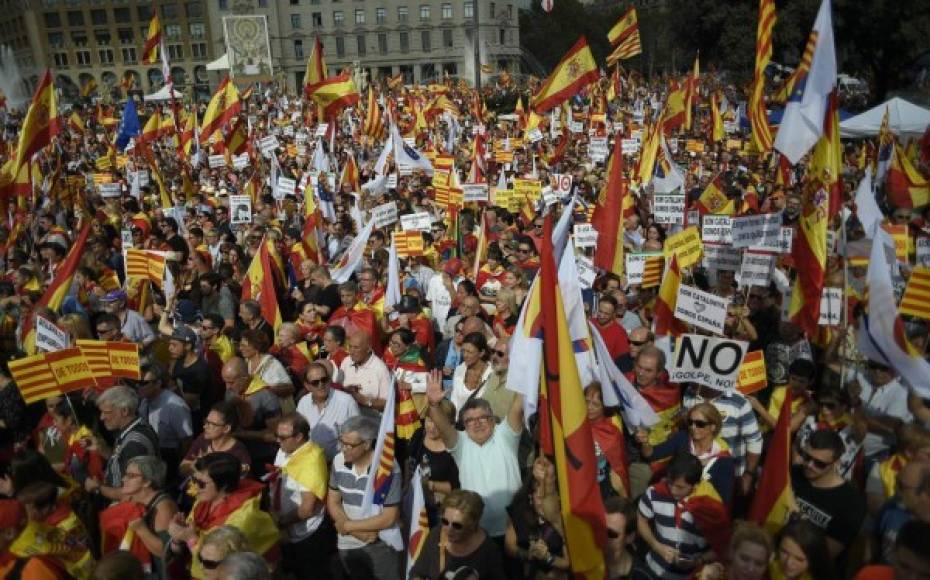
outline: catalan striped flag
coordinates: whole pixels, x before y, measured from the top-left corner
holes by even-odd
[[[149,65],[155,64],[159,59],[159,52],[162,36],[162,28],[156,12],[153,16],[149,24],[147,37],[143,47],[142,56],[142,64]]]
[[[641,54],[642,50],[638,25],[638,20],[635,7],[631,6],[623,15],[619,21],[614,25],[608,33],[608,39],[615,50],[608,56],[607,63],[609,67],[620,60],[626,59]]]
[[[798,83],[806,77],[810,70],[817,41],[818,33],[813,29],[807,39],[801,59],[797,67],[776,95],[775,102],[784,103],[795,93]]]
[[[127,249],[125,253],[126,276],[144,279],[148,279],[161,285],[163,283],[166,264],[166,258],[165,254],[161,252],[138,249]]]
[[[398,256],[406,258],[422,256],[424,253],[424,243],[421,231],[405,231],[403,232],[393,232],[393,237],[396,247]]]
[[[350,150],[347,154],[346,162],[343,168],[339,183],[340,183],[340,189],[347,184],[350,186],[352,192],[356,192],[360,191],[360,184],[359,169],[353,153]]]
[[[62,395],[72,391],[94,385],[94,376],[87,361],[77,346],[61,350],[24,357],[10,362],[9,369],[25,403],[29,404],[54,396]]]
[[[930,268],[922,266],[917,266],[912,272],[899,307],[900,314],[914,316],[926,320],[930,320]]]
[[[362,128],[362,133],[370,138],[374,140],[380,140],[386,135],[386,126],[383,120],[382,113],[376,98],[373,87],[369,86],[367,97],[367,104],[364,122]]]
[[[266,237],[261,243],[258,255],[254,257],[246,274],[246,278],[243,282],[241,300],[257,300],[261,306],[262,317],[272,325],[276,331],[283,322],[276,295],[275,281],[276,273],[281,271],[281,260],[274,245],[274,241]]]
[[[625,229],[624,222],[634,213],[633,201],[624,172],[624,162],[620,138],[616,138],[614,143],[613,152],[608,164],[608,180],[596,202],[591,224],[598,232],[598,243],[595,249],[594,260],[595,266],[621,276],[624,270],[623,238]]]
[[[105,380],[111,376],[111,368],[107,342],[103,341],[84,339],[79,339],[75,343],[88,363],[91,372],[96,380]]]
[[[775,0],[759,0],[759,20],[757,28],[755,63],[752,88],[747,113],[752,130],[752,141],[756,150],[765,153],[771,150],[773,143],[772,132],[768,120],[764,98],[765,84],[765,76],[764,72],[772,57],[772,36],[776,19]]]
[[[678,290],[681,283],[681,274],[677,259],[677,255],[673,254],[666,266],[666,271],[660,287],[658,296],[656,297],[653,324],[653,330],[656,336],[663,336],[667,335],[676,336],[687,332],[687,326],[682,322],[676,319],[674,315],[677,303]]]
[[[664,267],[664,256],[647,256],[645,262],[641,288],[648,288],[657,286],[660,284]]]
[[[750,508],[749,519],[764,527],[774,536],[789,519],[794,501],[790,475],[791,457],[791,420],[792,396],[791,389],[786,389],[786,395],[771,439],[762,472],[764,476],[760,481]]]
[[[427,536],[430,531],[423,487],[422,474],[418,466],[411,481],[411,488],[413,492],[411,515],[411,521],[407,545],[407,562],[406,567],[407,577],[410,577],[410,572],[417,560],[425,542]]]
[[[585,401],[556,271],[552,238],[552,215],[546,217],[542,242],[540,280],[544,364],[540,374],[539,414],[541,450],[548,455],[554,456],[566,545],[572,572],[576,578],[603,579],[606,573],[604,557],[607,534],[604,506],[598,489],[597,468],[592,430],[587,418]]]

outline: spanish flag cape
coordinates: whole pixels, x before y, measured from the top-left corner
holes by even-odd
[[[103,480],[106,462],[98,452],[89,450],[80,444],[81,440],[93,437],[91,430],[85,426],[82,426],[68,437],[68,446],[65,450],[64,455],[64,464],[66,472],[69,470],[73,462],[79,463],[86,471],[89,475],[101,481]]]
[[[39,555],[52,557],[67,570],[69,574],[78,580],[85,580],[90,578],[96,565],[89,548],[85,543],[87,534],[82,534],[77,531],[68,532],[60,527],[51,525],[43,522],[29,521],[25,528],[9,547],[9,553],[19,557],[29,557]]]
[[[151,565],[152,555],[141,540],[128,526],[131,521],[141,518],[145,515],[145,506],[136,502],[126,501],[114,505],[99,513],[102,538],[101,551],[104,555],[117,550],[129,551],[148,569]]]
[[[500,265],[496,269],[492,269],[488,264],[483,264],[479,270],[476,279],[476,286],[480,293],[483,286],[493,279],[502,285],[507,270]]]
[[[612,417],[605,416],[590,422],[595,443],[597,444],[609,463],[612,472],[621,480],[625,497],[630,497],[630,485],[625,448],[623,428],[620,417],[616,415]]]
[[[363,295],[363,300],[375,313],[378,319],[384,318],[384,300],[385,292],[383,287],[377,286],[379,287],[374,288],[371,293]]]
[[[675,504],[675,515],[676,527],[680,527],[681,519],[685,512],[690,513],[701,535],[708,543],[719,558],[727,554],[731,531],[730,520],[727,509],[713,485],[706,479],[702,479],[694,488],[691,494]],[[667,482],[664,480],[653,487],[657,494],[671,498],[672,495]]]
[[[395,432],[399,438],[409,440],[421,425],[420,419],[410,390],[397,388],[395,385],[396,396]],[[384,362],[393,372],[399,369],[418,373],[427,372],[428,368],[421,354],[420,347],[412,345],[398,358],[390,349],[386,349],[384,355]]]
[[[371,345],[376,354],[381,355],[381,344],[379,326],[377,323],[377,316],[375,312],[372,308],[358,300],[351,308],[340,306],[332,315],[329,321],[329,325],[334,326],[341,326],[345,328],[348,334],[355,330],[361,330],[367,333],[371,338]]]
[[[657,384],[653,386],[639,389],[639,391],[659,417],[659,422],[651,427],[649,431],[649,444],[654,446],[667,440],[671,435],[675,427],[675,419],[681,407],[681,391],[675,386]],[[635,376],[632,372],[626,375],[635,386]]]
[[[203,570],[197,556],[201,547],[200,543],[205,534],[222,525],[231,525],[244,533],[254,551],[268,559],[277,558],[279,533],[278,529],[270,515],[260,509],[261,493],[264,487],[261,483],[252,480],[242,479],[238,488],[217,503],[197,501],[193,507],[187,521],[194,527],[199,537],[193,553],[191,573],[194,578],[203,578]]]
[[[328,480],[327,475],[327,466],[325,454],[321,447],[311,442],[307,442],[295,451],[270,479],[277,483],[279,474],[288,476],[321,500],[325,499]],[[280,509],[281,493],[281,485],[273,485],[272,505],[276,509]]]

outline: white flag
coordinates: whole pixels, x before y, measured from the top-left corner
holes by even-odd
[[[359,266],[363,259],[366,246],[375,224],[374,220],[370,220],[354,239],[332,271],[332,278],[335,283],[340,284],[347,281]]]

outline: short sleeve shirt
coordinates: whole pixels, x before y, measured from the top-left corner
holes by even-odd
[[[343,454],[339,453],[334,457],[329,483],[329,489],[340,492],[343,510],[350,520],[363,519],[373,514],[367,514],[363,511],[362,506],[369,475],[367,471],[359,475],[353,467],[346,466]],[[388,507],[397,506],[402,500],[402,485],[400,469],[395,461],[389,486],[383,506]],[[360,548],[367,545],[354,536],[338,534],[337,546],[339,550],[348,550]],[[369,469],[377,466],[371,465]]]

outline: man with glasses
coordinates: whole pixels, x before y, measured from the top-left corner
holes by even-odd
[[[303,384],[307,394],[300,399],[297,406],[297,412],[308,422],[310,430],[309,439],[325,451],[327,461],[331,461],[339,451],[338,436],[339,427],[353,417],[359,415],[359,408],[354,398],[347,393],[333,388],[327,367],[322,362],[312,362],[308,366],[303,378]]]
[[[400,551],[402,544],[398,525],[402,496],[402,482],[398,462],[394,463],[382,507],[375,506],[367,513],[362,506],[370,472],[372,460],[380,423],[374,418],[359,415],[350,419],[340,427],[339,441],[342,449],[333,460],[327,499],[327,509],[337,531],[337,545],[342,566],[349,578],[376,578],[382,580],[399,580]]]
[[[96,319],[95,329],[99,340],[114,342],[122,342],[126,340],[121,331],[119,318],[115,314],[103,313],[98,315]]]
[[[223,318],[217,314],[206,314],[201,325],[201,337],[206,351],[214,353],[223,365],[235,355],[235,349],[229,337],[223,333],[225,322]]]
[[[629,372],[633,370],[632,361],[636,359],[643,348],[653,344],[654,340],[654,336],[650,330],[644,326],[638,326],[629,331],[628,335],[630,346],[630,357],[626,365],[629,368],[619,367],[622,372]]]
[[[837,464],[844,451],[844,445],[839,435],[830,429],[821,429],[811,434],[806,445],[799,451],[800,463],[791,469],[791,480],[799,514],[824,531],[830,556],[838,563],[844,564],[842,555],[858,533],[866,513],[865,500],[855,487],[838,473]],[[845,565],[835,569],[844,570]]]
[[[532,241],[537,251],[537,253],[542,246],[542,242],[544,222],[544,218],[540,217],[536,217],[533,222],[533,226],[531,231],[527,232],[526,236]]]
[[[539,260],[536,256],[536,247],[532,239],[527,236],[522,236],[518,239],[515,259],[513,262],[514,266],[519,267],[524,273],[529,281],[534,277],[540,266]]]
[[[325,528],[321,529],[324,518],[323,508],[327,489],[327,461],[322,449],[309,440],[310,427],[304,417],[296,413],[289,413],[280,418],[276,426],[275,433],[279,448],[274,461],[276,472],[271,484],[271,513],[282,534],[283,569],[299,578],[328,578],[328,564],[330,548]]]
[[[492,373],[485,387],[478,397],[488,402],[496,419],[500,421],[506,419],[507,415],[512,408],[517,393],[506,388],[506,381],[509,363],[509,338],[500,338],[491,351],[491,359]]]
[[[445,337],[453,337],[456,325],[468,317],[477,316],[481,310],[480,299],[476,296],[469,295],[462,298],[458,306],[457,314],[449,317],[448,318],[442,332]]]

